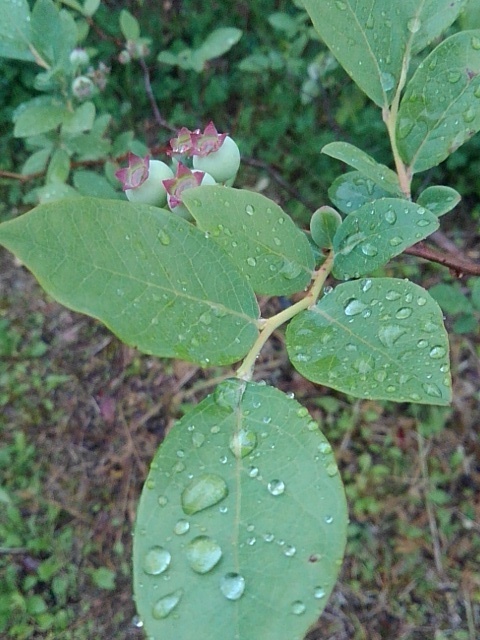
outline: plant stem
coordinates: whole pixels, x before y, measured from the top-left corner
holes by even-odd
[[[264,321],[259,336],[236,373],[236,377],[247,381],[251,379],[254,366],[260,352],[266,342],[276,329],[302,311],[307,309],[315,304],[320,294],[325,281],[329,274],[333,265],[334,254],[331,250],[324,262],[316,273],[314,278],[313,283],[305,297],[281,312]]]

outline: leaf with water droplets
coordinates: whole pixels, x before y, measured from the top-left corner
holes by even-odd
[[[249,284],[219,247],[194,226],[169,212],[153,207],[118,201],[81,198],[42,205],[22,216],[0,226],[0,243],[16,254],[38,279],[47,292],[64,305],[99,319],[124,341],[144,352],[165,357],[176,357],[202,364],[226,364],[238,360],[246,354],[258,335],[257,323],[258,307],[254,294]]]
[[[460,202],[461,198],[460,194],[454,189],[450,187],[441,185],[434,185],[436,186],[427,187],[419,196],[417,200],[417,204],[428,209],[438,217],[442,216],[452,210]]]
[[[265,385],[229,379],[183,418],[168,434],[156,455],[142,493],[134,536],[134,590],[139,615],[148,637],[165,640],[194,637],[198,640],[224,640],[228,638],[251,638],[253,628],[257,638],[281,640],[301,639],[325,607],[339,571],[345,543],[347,520],[345,497],[332,449],[304,407],[280,391]],[[184,466],[178,467],[179,456]]]
[[[384,198],[366,204],[345,218],[334,238],[334,250],[335,254],[333,274],[336,278],[344,280],[365,275],[385,264],[393,257],[400,254],[406,248],[428,236],[439,227],[438,218],[427,209],[409,201],[397,198]]]
[[[350,76],[369,97],[379,106],[385,106],[391,103],[402,74],[402,67],[414,53],[418,52],[438,36],[454,21],[465,4],[465,0],[404,0],[397,2],[386,0],[320,0],[304,0],[304,5],[311,18],[315,28],[323,40]]]
[[[275,203],[259,193],[220,186],[204,186],[183,192],[183,202],[196,220],[200,228],[209,233],[211,238],[219,245],[248,279],[255,292],[264,295],[288,295],[302,290],[309,284],[314,266],[314,257],[307,238],[286,213]]]
[[[0,57],[7,58],[31,61],[35,60],[34,56],[29,46],[31,39],[31,18],[29,6],[27,0],[0,0],[0,9],[2,17],[0,21]]]
[[[381,198],[391,197],[391,193],[377,184],[374,180],[365,177],[363,173],[359,171],[351,171],[343,174],[337,177],[328,189],[329,198],[336,207],[345,214],[349,214],[355,211],[365,204]]]
[[[297,370],[308,379],[358,397],[440,405],[448,405],[451,400],[451,382],[449,372],[449,345],[440,307],[425,290],[410,281],[390,278],[373,278],[344,283],[322,298],[315,307],[301,313],[293,319],[288,327],[286,337],[289,356]]]
[[[391,195],[401,196],[402,194],[398,180],[397,174],[386,166],[379,163],[366,153],[353,145],[345,142],[333,142],[324,146],[321,151],[325,154],[341,161],[358,170],[363,177],[368,179]]]
[[[398,148],[404,162],[409,165],[413,173],[424,171],[439,164],[467,140],[480,130],[480,30],[472,30],[454,34],[439,44],[419,66],[407,85],[398,114],[396,134]]]

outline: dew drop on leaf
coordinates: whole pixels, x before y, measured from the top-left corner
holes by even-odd
[[[390,209],[385,212],[384,217],[387,223],[392,224],[396,223],[397,217],[397,216],[395,212],[391,209]]]
[[[229,572],[223,576],[220,582],[220,589],[222,593],[227,599],[232,600],[237,600],[243,595],[245,588],[245,579],[239,573]]]
[[[420,30],[421,26],[421,21],[416,17],[409,20],[408,19],[407,26],[408,30],[413,34],[417,33]]]
[[[190,529],[190,525],[188,521],[184,519],[181,519],[177,521],[177,522],[174,526],[174,533],[177,535],[182,535],[186,534],[189,530]]]
[[[226,497],[228,493],[228,488],[223,478],[216,474],[208,473],[200,476],[192,480],[190,484],[183,490],[181,497],[181,503],[183,511],[188,515],[194,514],[216,504]]]
[[[186,554],[188,562],[193,571],[197,573],[203,574],[212,570],[220,560],[222,556],[222,551],[220,545],[214,540],[207,536],[198,536],[189,542],[186,549]]]
[[[442,393],[438,386],[436,384],[432,383],[425,383],[421,385],[427,395],[432,396],[430,397],[442,398]]]
[[[144,572],[150,575],[158,575],[166,571],[171,561],[171,555],[169,551],[160,546],[156,546],[151,549],[145,556],[143,564],[143,568]]]
[[[406,329],[403,328],[398,325],[385,325],[380,328],[377,335],[380,341],[386,348],[391,348],[400,337],[406,333]]]
[[[179,603],[183,595],[183,590],[179,589],[159,599],[153,607],[152,612],[152,616],[156,619],[161,619],[166,618]]]
[[[203,444],[205,440],[205,435],[202,433],[198,432],[194,432],[192,435],[192,443],[195,448],[200,448]]]
[[[314,597],[317,599],[321,599],[325,597],[325,589],[321,588],[323,587],[317,586],[319,587],[315,587],[314,592]]]
[[[298,600],[294,602],[293,601],[291,608],[291,612],[296,615],[300,615],[304,613],[306,611],[306,607],[304,603],[302,601]]]
[[[333,516],[329,515],[324,517],[324,520],[326,524],[331,524],[333,521]]]
[[[363,254],[367,256],[372,257],[376,256],[378,253],[378,248],[374,245],[370,243],[365,243],[361,245],[361,250]]]
[[[285,484],[282,480],[274,479],[268,483],[267,487],[270,494],[274,496],[278,496],[283,494],[285,490]]]
[[[256,259],[253,257],[248,257],[246,261],[249,266],[254,267],[256,266]]]
[[[395,317],[398,319],[405,319],[411,316],[413,310],[409,307],[402,307],[396,312]]]
[[[257,444],[257,436],[255,432],[242,428],[233,434],[229,443],[229,447],[233,454],[237,458],[243,458],[253,451]]]
[[[255,210],[253,206],[251,205],[246,205],[245,210],[248,215],[252,216],[254,214]]]
[[[442,346],[437,345],[437,346],[432,347],[432,348],[429,353],[429,356],[433,359],[439,359],[443,358],[446,354],[446,349]]]
[[[292,557],[294,556],[296,552],[296,548],[292,545],[286,545],[285,549],[284,550],[284,555],[288,557]]]
[[[395,236],[389,240],[389,244],[392,246],[399,246],[403,241],[403,239],[399,236]]]
[[[159,238],[161,244],[165,246],[167,246],[170,244],[171,240],[170,236],[163,230],[161,230],[158,234],[158,240]]]
[[[367,305],[363,303],[358,299],[352,298],[347,303],[344,309],[345,315],[350,316],[354,316],[359,314],[367,308]]]

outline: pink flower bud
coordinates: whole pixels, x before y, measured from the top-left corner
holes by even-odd
[[[169,207],[172,210],[182,203],[181,195],[185,189],[200,186],[205,173],[201,171],[192,171],[181,163],[178,163],[177,169],[175,177],[171,179],[163,180],[163,184],[167,192],[167,199]]]

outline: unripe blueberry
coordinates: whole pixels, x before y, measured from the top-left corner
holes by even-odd
[[[85,100],[89,98],[94,94],[95,88],[94,84],[91,79],[86,76],[77,76],[73,81],[71,87],[72,92],[75,97],[81,100]]]
[[[75,66],[85,66],[89,63],[90,59],[88,53],[84,49],[80,48],[76,48],[71,51],[69,58],[71,63]]]
[[[149,165],[149,174],[145,181],[137,187],[125,190],[125,193],[129,201],[137,203],[149,204],[153,206],[161,207],[165,206],[167,199],[167,193],[163,181],[174,177],[173,170],[165,163],[158,160],[150,160]]]
[[[212,152],[205,156],[193,155],[193,167],[198,170],[207,172],[219,183],[223,183],[235,177],[240,165],[240,153],[237,145],[231,137],[227,136],[218,150]]]
[[[192,222],[194,219],[185,205],[181,201],[178,205],[172,206],[169,201],[169,206],[172,212],[188,221]],[[217,184],[213,177],[209,174],[203,171],[203,178],[202,178],[199,186],[212,185]],[[192,174],[196,174],[199,172],[193,171]]]
[[[338,228],[342,222],[342,218],[336,210],[328,206],[322,206],[313,213],[310,223],[310,228],[312,239],[319,248],[331,248],[333,245],[333,239]]]

